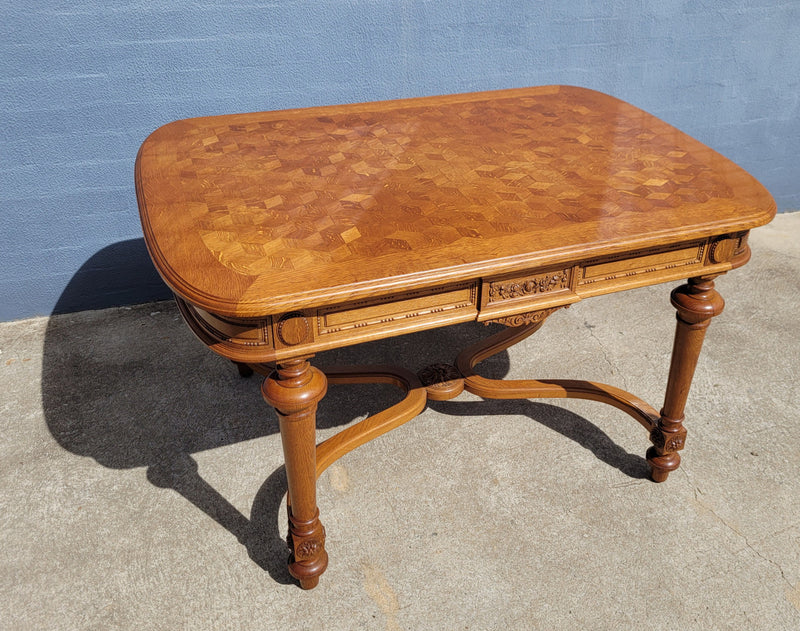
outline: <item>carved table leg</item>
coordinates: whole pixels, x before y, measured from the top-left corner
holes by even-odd
[[[721,313],[724,307],[724,300],[714,288],[715,275],[688,279],[688,284],[679,287],[672,292],[671,301],[677,312],[677,323],[665,401],[658,424],[650,434],[653,447],[649,448],[646,455],[652,469],[652,479],[656,482],[664,482],[670,472],[678,468],[680,461],[678,451],[684,448],[686,430],[683,426],[685,405],[705,334],[712,318]]]
[[[289,540],[292,553],[289,562],[289,573],[299,581],[302,589],[310,589],[316,586],[320,576],[327,567],[328,557],[324,547],[325,531],[319,519],[319,513],[316,503],[316,435],[315,414],[318,402],[326,394],[327,382],[325,375],[319,370],[310,366],[306,359],[293,359],[278,364],[277,369],[265,379],[261,390],[266,401],[275,408],[278,415],[284,454],[288,486]]]

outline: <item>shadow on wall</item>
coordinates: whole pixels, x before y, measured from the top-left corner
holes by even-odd
[[[166,300],[172,297],[171,292],[161,279],[152,264],[143,239],[140,238],[119,242],[102,249],[81,266],[59,298],[53,310],[53,314],[59,314],[141,303],[144,298],[148,300]]]
[[[45,338],[42,383],[43,408],[50,433],[64,449],[114,469],[147,468],[147,479],[158,488],[172,489],[227,529],[247,550],[250,557],[279,583],[293,582],[286,569],[287,547],[279,532],[278,514],[287,488],[283,466],[271,473],[255,497],[249,519],[199,475],[194,453],[278,433],[277,417],[261,398],[258,378],[243,379],[231,363],[210,351],[191,334],[171,301],[138,307],[50,318]],[[143,283],[161,283],[150,265],[141,241],[127,241],[100,251],[78,271],[63,293],[55,311],[66,311],[77,305],[104,306],[140,289]],[[453,360],[458,351],[491,333],[482,325],[470,323],[330,351],[318,357],[317,365],[395,363],[417,371],[430,363]],[[507,414],[526,415],[584,446],[605,462],[636,478],[647,476],[645,460],[616,447],[606,435],[584,419],[558,407],[524,401],[496,401],[480,405],[461,402],[437,403],[436,410],[451,414],[490,415]],[[331,387],[318,412],[318,428],[338,427],[388,407],[401,399],[401,393],[389,385],[372,384]],[[505,351],[483,362],[481,373],[500,379],[508,373],[509,359]],[[99,295],[105,288],[112,294],[107,300]],[[140,288],[125,289],[128,282]]]

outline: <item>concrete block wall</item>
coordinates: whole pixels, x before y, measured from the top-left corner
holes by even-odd
[[[143,301],[168,295],[144,256],[133,185],[133,162],[139,145],[153,128],[183,117],[557,83],[580,85],[605,91],[652,112],[722,152],[752,172],[771,190],[782,210],[800,209],[800,168],[794,154],[800,140],[800,2],[771,0],[619,0],[615,2],[500,0],[248,0],[242,3],[223,0],[74,0],[20,0],[0,7],[0,320]]]

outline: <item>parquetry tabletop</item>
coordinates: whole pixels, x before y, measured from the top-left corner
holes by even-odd
[[[751,228],[769,221],[776,209],[766,190],[740,167],[661,120],[611,96],[581,88],[552,86],[494,92],[179,120],[158,129],[142,145],[136,167],[141,214],[148,246],[166,282],[204,309],[233,316],[258,316],[349,299],[386,295],[406,286],[426,287],[457,279],[522,270],[536,264],[562,264],[579,252],[584,256],[601,255],[664,242]]]

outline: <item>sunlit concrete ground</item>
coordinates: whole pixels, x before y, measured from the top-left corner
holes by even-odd
[[[232,365],[194,339],[170,302],[0,324],[0,561],[0,628],[9,629],[699,629],[800,629],[800,479],[798,475],[800,338],[800,213],[786,214],[751,234],[752,262],[716,282],[728,306],[711,325],[687,407],[688,439],[681,468],[663,485],[647,481],[646,432],[624,413],[595,402],[482,401],[466,393],[449,402],[433,403],[420,417],[344,457],[321,477],[318,496],[331,564],[315,591],[301,592],[285,571],[285,480],[276,417],[260,397],[258,378],[241,379]],[[481,371],[490,376],[586,378],[620,386],[660,407],[666,377],[674,320],[666,285],[588,300],[553,315],[538,334],[485,363]],[[317,363],[398,363],[414,370],[436,361],[450,361],[463,346],[493,331],[476,323],[323,353]],[[321,405],[318,422],[320,438],[399,399],[390,386],[335,386]]]

